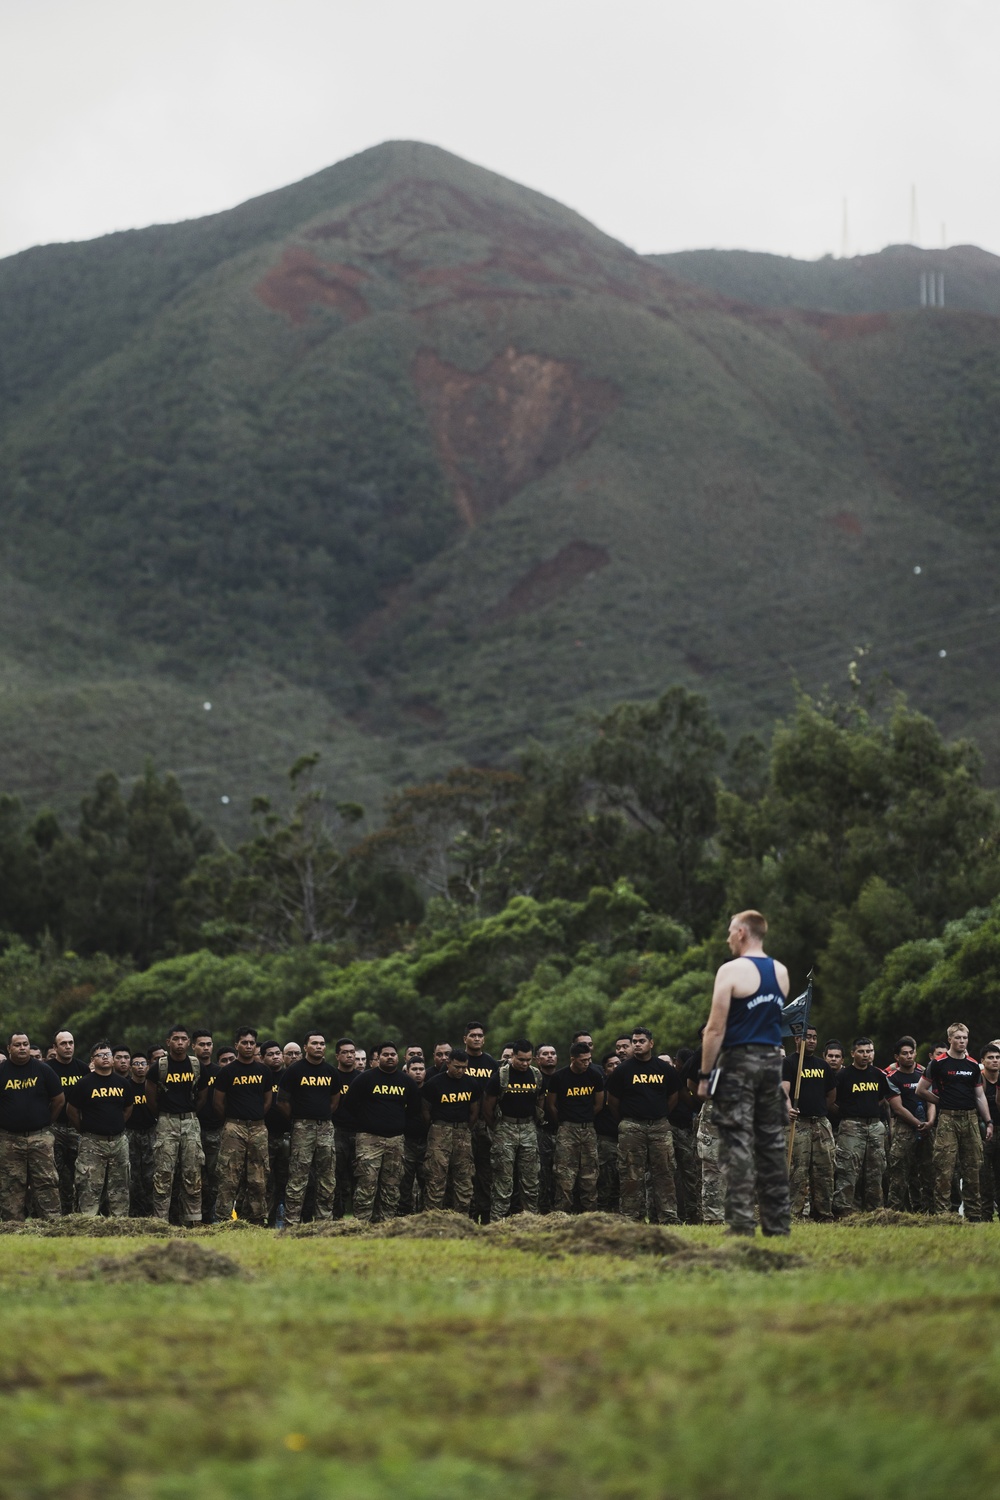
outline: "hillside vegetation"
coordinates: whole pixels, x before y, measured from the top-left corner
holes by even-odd
[[[101,770],[137,777],[147,756],[176,773],[190,802],[229,837],[248,832],[251,796],[275,790],[298,752],[320,748],[342,794],[376,810],[385,790],[464,762],[504,764],[533,738],[553,743],[587,710],[605,712],[624,697],[654,699],[672,683],[703,689],[728,733],[766,724],[791,706],[793,677],[812,688],[843,679],[859,647],[949,731],[978,733],[993,776],[1000,684],[993,671],[1000,326],[987,307],[866,312],[771,311],[691,283],[697,267],[639,257],[556,203],[436,149],[409,142],[382,145],[290,188],[204,220],[29,251],[0,262],[1,786],[67,810]]]

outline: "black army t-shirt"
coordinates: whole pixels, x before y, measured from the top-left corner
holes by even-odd
[[[356,1070],[344,1071],[336,1067],[334,1076],[339,1080],[339,1102],[334,1122],[338,1130],[343,1130],[352,1133],[356,1131],[357,1126],[352,1114],[349,1102],[349,1096],[355,1084],[363,1075]]]
[[[176,1115],[195,1112],[196,1096],[200,1089],[200,1078],[197,1089],[194,1080],[194,1067],[190,1056],[178,1062],[168,1056],[158,1060],[150,1069],[151,1076],[155,1072],[155,1081],[160,1085],[157,1090],[158,1106],[161,1114]]]
[[[983,1086],[995,1132],[1000,1125],[1000,1105],[998,1105],[998,1084],[989,1082],[984,1075],[983,1080]]]
[[[496,1075],[499,1064],[496,1059],[485,1051],[477,1057],[468,1053],[468,1063],[465,1077],[480,1083],[485,1090]]]
[[[804,1056],[798,1104],[799,1114],[805,1118],[823,1118],[827,1116],[826,1094],[835,1087],[837,1075],[826,1065],[818,1054]],[[783,1061],[783,1079],[791,1084],[789,1099],[793,1103],[798,1066],[798,1053],[794,1052]]]
[[[197,1092],[200,1097],[204,1091],[201,1105],[197,1110],[198,1120],[203,1130],[218,1130],[220,1123],[214,1109],[214,1091],[219,1070],[218,1065],[214,1062],[201,1065]],[[135,1116],[135,1111],[129,1127],[132,1128]]]
[[[127,1123],[128,1130],[132,1132],[146,1132],[155,1128],[156,1120],[147,1102],[144,1084],[137,1084],[134,1079],[130,1079],[134,1095],[134,1099],[132,1113]]]
[[[292,1127],[292,1121],[287,1118],[283,1112],[274,1107],[273,1099],[272,1106],[267,1112],[265,1119],[268,1135],[274,1137],[290,1134]],[[275,1096],[281,1088],[286,1068],[271,1068],[272,1088]]]
[[[917,1065],[912,1072],[907,1073],[898,1068],[889,1075],[892,1083],[899,1091],[905,1108],[919,1120],[926,1120],[926,1109],[924,1099],[917,1099],[916,1092],[920,1081],[924,1074],[923,1068]]]
[[[486,1087],[488,1095],[498,1099],[498,1109],[505,1119],[528,1119],[534,1117],[536,1101],[544,1088],[545,1080],[538,1084],[530,1067],[522,1071],[511,1065],[508,1069],[508,1080],[506,1092],[502,1090],[499,1069]]]
[[[836,1074],[836,1096],[841,1119],[866,1120],[880,1118],[882,1101],[898,1095],[899,1091],[884,1073],[873,1065],[861,1071],[852,1065],[847,1065]]]
[[[356,1130],[365,1133],[388,1137],[404,1135],[407,1124],[421,1116],[421,1091],[409,1076],[401,1072],[387,1073],[378,1067],[362,1073],[350,1087],[350,1104],[352,1121]]]
[[[49,1065],[61,1081],[62,1091],[68,1096],[69,1090],[83,1078],[89,1072],[89,1060],[85,1061],[79,1058],[74,1058],[70,1063],[63,1063],[54,1061]],[[55,1123],[60,1124],[69,1124],[68,1116],[64,1106]]]
[[[592,1064],[583,1073],[574,1072],[569,1065],[557,1071],[547,1082],[547,1093],[556,1095],[557,1116],[560,1122],[579,1124],[593,1123],[595,1118],[594,1107],[594,1095],[604,1090],[604,1074]]]
[[[126,1127],[125,1112],[133,1102],[135,1087],[131,1080],[113,1072],[105,1076],[89,1073],[69,1091],[68,1099],[81,1113],[81,1132],[106,1137],[119,1136]]]
[[[980,1066],[970,1058],[957,1059],[947,1056],[941,1059],[932,1060],[928,1066],[927,1074],[931,1087],[938,1096],[940,1109],[946,1111],[974,1111],[977,1107],[975,1095],[976,1086],[983,1082]]]
[[[478,1080],[471,1080],[466,1076],[451,1079],[445,1072],[434,1076],[425,1082],[422,1092],[422,1099],[429,1104],[432,1123],[456,1124],[469,1122],[472,1104],[480,1099],[484,1091],[482,1083]]]
[[[214,1086],[215,1090],[223,1093],[225,1119],[244,1122],[264,1121],[265,1116],[265,1106],[273,1091],[273,1076],[270,1069],[260,1061],[244,1063],[237,1061],[219,1070]]]
[[[8,1060],[0,1066],[0,1130],[15,1134],[30,1134],[47,1128],[50,1123],[50,1101],[63,1091],[62,1081],[50,1065],[33,1059],[21,1067]]]
[[[331,1120],[331,1106],[333,1098],[341,1089],[340,1075],[335,1065],[324,1062],[316,1065],[304,1057],[284,1070],[280,1080],[279,1087],[281,1094],[288,1097],[292,1119],[327,1121]]]
[[[644,1061],[633,1058],[622,1063],[608,1081],[607,1092],[619,1100],[621,1118],[649,1121],[667,1118],[670,1098],[682,1087],[681,1075],[671,1066],[654,1056]]]

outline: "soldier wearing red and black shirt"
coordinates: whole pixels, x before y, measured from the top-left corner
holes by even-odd
[[[934,1213],[948,1213],[951,1206],[951,1185],[956,1163],[960,1170],[965,1219],[970,1223],[981,1220],[980,1175],[983,1158],[983,1140],[978,1119],[984,1120],[986,1141],[993,1141],[993,1124],[983,1086],[981,1068],[968,1054],[969,1031],[963,1023],[955,1023],[948,1027],[949,1048],[944,1057],[933,1059],[918,1087],[917,1097],[936,1104],[938,1112],[932,1162],[934,1181]]]

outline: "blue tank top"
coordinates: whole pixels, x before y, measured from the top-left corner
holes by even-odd
[[[782,1013],[785,1001],[779,986],[772,959],[765,957],[750,957],[750,961],[756,966],[760,977],[757,990],[746,998],[732,997],[723,1048],[749,1045],[782,1046]]]

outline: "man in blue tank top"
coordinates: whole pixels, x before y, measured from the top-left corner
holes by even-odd
[[[747,910],[732,917],[726,941],[735,958],[721,966],[716,975],[710,1015],[704,1032],[698,1093],[707,1098],[713,1069],[719,1068],[714,1090],[713,1122],[719,1129],[721,1162],[725,1184],[725,1218],[729,1234],[753,1237],[755,1187],[762,1231],[769,1236],[789,1234],[790,1207],[785,1138],[788,1110],[782,1086],[782,1011],[789,992],[789,975],[784,966],[768,957],[762,947],[768,924],[760,912]]]

